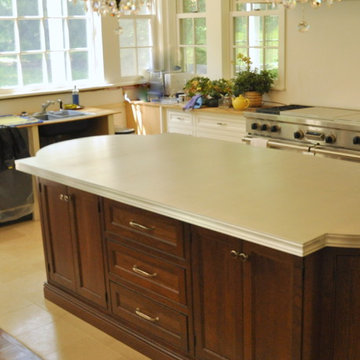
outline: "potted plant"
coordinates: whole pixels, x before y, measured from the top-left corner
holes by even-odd
[[[197,76],[187,81],[183,89],[185,93],[187,96],[192,97],[199,94],[203,96],[205,96],[209,94],[211,87],[211,81],[210,79],[206,77]]]
[[[262,94],[269,92],[274,81],[275,76],[273,72],[267,70],[263,70],[259,72],[258,69],[251,70],[251,65],[252,63],[250,58],[243,55],[240,52],[237,56],[237,59],[243,61],[246,65],[246,70],[240,71],[237,75],[233,80],[234,85],[233,92],[235,96],[242,94],[250,100],[250,107],[262,106]]]

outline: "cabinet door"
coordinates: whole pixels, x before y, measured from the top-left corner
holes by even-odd
[[[102,241],[102,233],[100,220],[99,201],[97,196],[80,190],[69,188],[68,192],[71,200],[72,226],[75,251],[77,255],[76,260],[76,268],[77,288],[76,290],[78,294],[91,301],[102,306],[106,306],[104,268]]]
[[[241,242],[237,239],[200,228],[193,227],[193,248],[194,298],[196,345],[195,350],[197,359],[206,360],[238,360],[243,359],[242,328],[243,319],[242,310],[242,261],[233,254],[241,253]]]
[[[298,257],[250,243],[244,242],[243,251],[248,257],[244,265],[244,360],[292,359],[290,360],[301,360],[301,325],[302,319],[301,315],[302,299],[302,259]]]
[[[71,229],[71,223],[69,209],[69,202],[67,196],[67,190],[66,186],[41,179],[40,188],[40,196],[43,234],[46,260],[49,280],[53,281],[60,285],[72,290],[76,289],[75,278],[74,252]]]

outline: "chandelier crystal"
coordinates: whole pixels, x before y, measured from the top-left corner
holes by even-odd
[[[153,0],[78,0],[83,1],[86,9],[90,6],[92,10],[100,15],[104,16],[109,15],[114,17],[119,18],[123,15],[131,15],[139,13],[145,6],[151,11],[153,4]],[[76,3],[77,0],[68,0]]]

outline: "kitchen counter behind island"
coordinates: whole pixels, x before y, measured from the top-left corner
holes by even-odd
[[[356,164],[325,158],[306,157],[302,155],[214,140],[167,134],[143,137],[125,136],[100,136],[68,141],[42,148],[35,157],[17,161],[17,169],[38,176],[47,279],[44,289],[46,298],[156,360],[244,360],[357,360],[360,348],[357,338],[360,331],[360,250],[358,214],[360,168]]]

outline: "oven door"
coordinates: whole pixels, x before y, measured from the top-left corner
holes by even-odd
[[[251,136],[245,136],[242,141],[250,145],[260,146],[269,148],[299,152],[306,155],[310,155],[322,157],[327,157],[351,161],[360,162],[360,151],[347,150],[347,149],[330,148],[319,145],[313,144],[304,144],[290,141],[276,140],[268,138],[255,137]]]
[[[308,155],[315,155],[310,151],[313,144],[304,144],[290,141],[280,140],[262,137],[252,136],[246,136],[241,140],[249,145],[253,146],[264,147],[275,149],[285,150],[299,152]]]

